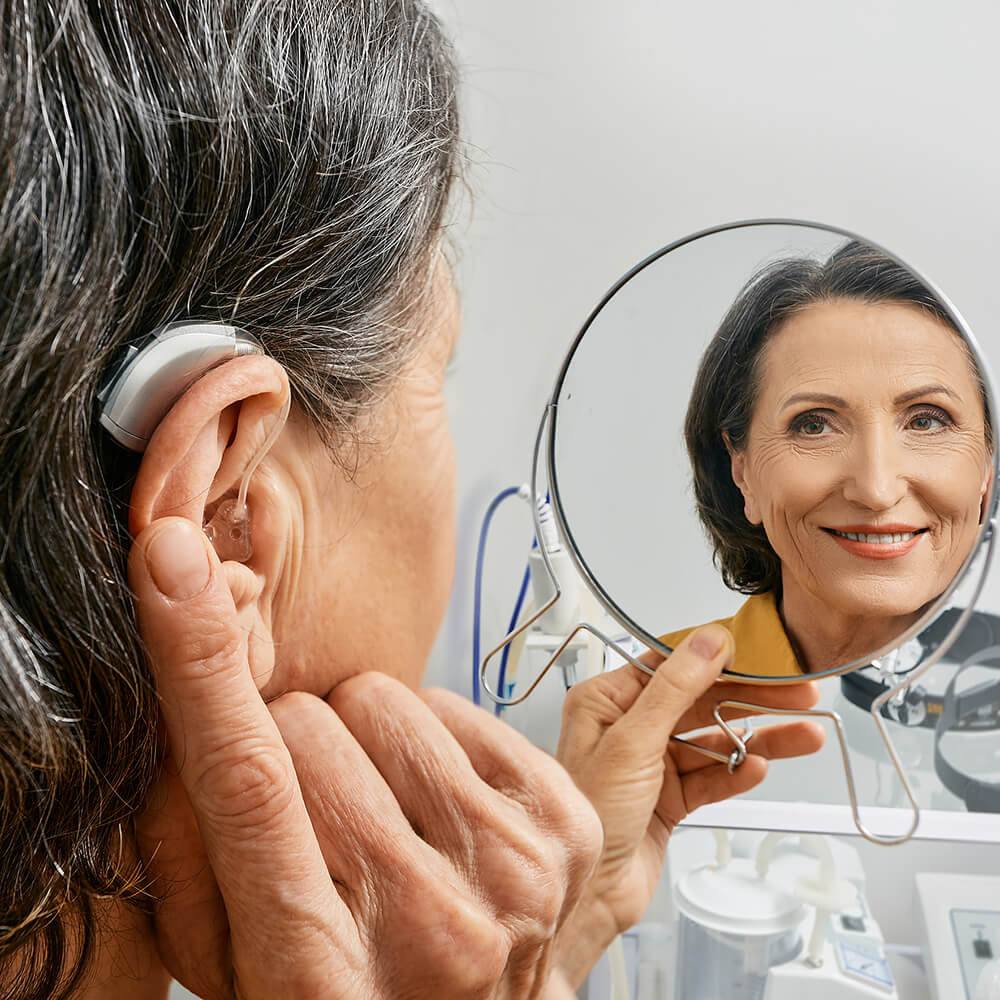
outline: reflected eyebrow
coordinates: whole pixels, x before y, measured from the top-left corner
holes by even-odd
[[[961,398],[957,392],[942,384],[929,384],[909,391],[902,394],[895,399],[896,405],[901,405],[925,395],[943,394],[961,403]]]
[[[783,410],[802,403],[819,404],[827,405],[837,407],[846,408],[848,404],[845,400],[834,395],[819,393],[798,393],[785,400],[780,409]]]

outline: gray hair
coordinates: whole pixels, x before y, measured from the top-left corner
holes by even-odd
[[[232,321],[252,334],[288,371],[295,399],[343,463],[357,441],[358,416],[383,398],[416,344],[423,298],[459,157],[456,77],[452,53],[434,16],[417,0],[116,0],[6,3],[1,7],[0,109],[6,162],[0,194],[0,817],[0,997],[63,997],[81,980],[92,950],[95,897],[143,898],[143,870],[124,861],[120,843],[156,772],[156,701],[136,631],[126,578],[124,512],[136,462],[105,439],[95,418],[95,396],[102,374],[127,344],[160,324],[184,317]]]

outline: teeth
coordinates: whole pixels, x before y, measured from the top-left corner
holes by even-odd
[[[909,539],[915,536],[917,532],[893,533],[856,533],[839,531],[833,528],[833,533],[839,536],[852,540],[873,544],[889,544],[901,542]]]

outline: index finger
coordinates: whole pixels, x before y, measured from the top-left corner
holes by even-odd
[[[356,927],[331,882],[308,817],[289,753],[251,675],[235,607],[221,565],[207,540],[194,524],[182,518],[163,518],[140,532],[130,553],[128,567],[140,631],[148,653],[172,750],[230,919],[235,945],[242,934],[273,939],[286,916],[301,937],[301,928],[328,928],[335,915],[345,932]]]

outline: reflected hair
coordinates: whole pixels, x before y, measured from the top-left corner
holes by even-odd
[[[124,507],[137,461],[110,443],[96,420],[95,397],[104,373],[127,345],[164,323],[187,317],[236,323],[287,370],[295,402],[348,471],[358,457],[365,414],[382,401],[414,350],[433,295],[432,273],[460,155],[454,57],[438,22],[420,0],[298,0],[291,4],[233,0],[72,0],[7,3],[1,5],[0,115],[6,163],[0,187],[0,795],[0,997],[33,1000],[67,996],[82,980],[93,951],[98,899],[146,899],[144,870],[129,858],[130,825],[156,774],[157,704],[137,633],[125,571]]]
[[[966,341],[945,306],[912,271],[869,244],[850,240],[824,261],[794,257],[766,265],[748,281],[726,314],[700,362],[686,416],[685,439],[691,464],[697,513],[713,547],[714,560],[728,588],[748,595],[781,590],[781,563],[761,526],[751,524],[744,515],[744,498],[732,478],[730,457],[723,434],[736,451],[745,447],[760,384],[762,356],[770,337],[785,321],[813,303],[849,299],[866,303],[899,302],[919,307],[949,327],[960,338],[979,389],[984,408],[987,445],[992,446],[991,422],[985,383]]]

